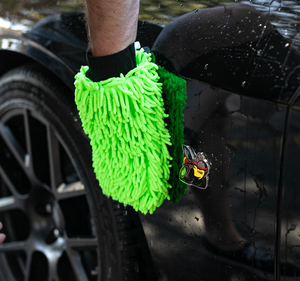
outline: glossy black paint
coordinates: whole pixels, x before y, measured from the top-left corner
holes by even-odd
[[[240,267],[214,257],[213,253],[207,251],[203,245],[203,237],[218,234],[215,240],[217,246],[219,239],[231,244],[230,231],[238,231],[244,239],[250,242],[254,249],[265,247],[271,252],[276,246],[278,199],[281,151],[286,111],[286,106],[247,97],[243,97],[223,90],[211,88],[208,84],[188,81],[188,102],[185,111],[185,128],[189,128],[186,143],[199,147],[201,151],[205,151],[212,162],[212,185],[208,190],[188,189],[185,195],[177,205],[167,202],[152,216],[147,216],[142,219],[150,244],[150,249],[162,275],[167,276],[169,280],[210,280],[212,274],[215,280],[231,280],[236,277],[245,280],[252,280],[267,277],[272,280],[275,272],[256,272],[254,267],[244,265]],[[270,264],[270,268],[274,268],[275,258]],[[216,274],[214,270],[221,270],[221,275]],[[193,200],[192,192],[197,201]],[[227,239],[223,237],[224,233]]]
[[[222,261],[230,265],[237,265],[230,256],[238,255],[233,245],[239,243],[235,236],[248,243],[253,252],[248,264],[240,260],[242,271],[246,269],[252,273],[244,279],[251,280],[258,277],[278,280],[298,278],[300,274],[298,260],[290,258],[291,246],[282,244],[282,223],[286,223],[285,237],[297,227],[294,223],[288,228],[288,219],[280,220],[286,211],[286,204],[293,204],[284,195],[286,191],[283,187],[286,177],[282,168],[290,166],[290,161],[286,159],[286,150],[289,146],[290,130],[287,124],[298,118],[290,115],[290,106],[298,95],[299,79],[299,53],[275,30],[269,30],[266,35],[263,28],[254,32],[261,35],[249,41],[247,37],[238,40],[235,44],[226,41],[229,34],[235,35],[239,29],[238,20],[231,25],[222,23],[224,12],[221,7],[214,11],[220,16],[220,23],[217,28],[207,23],[203,24],[198,16],[208,17],[203,10],[197,16],[193,12],[175,20],[163,30],[154,44],[154,50],[159,56],[160,61],[167,60],[166,66],[169,70],[203,82],[195,83],[189,82],[187,108],[185,112],[185,122],[186,142],[198,151],[204,151],[211,159],[213,170],[211,188],[204,191],[196,189],[192,190],[203,215],[202,247],[204,250],[208,240],[218,249],[205,251],[215,257],[215,268],[220,262],[219,248],[227,245]],[[203,264],[203,257],[196,261],[182,265],[194,268],[199,264]],[[256,14],[245,18],[249,23],[261,17]],[[236,10],[232,8],[232,13],[227,13],[228,21],[234,17]],[[243,5],[243,12],[252,13],[253,9]],[[203,275],[197,273],[191,280],[201,280]],[[185,217],[185,223],[191,226],[191,218]],[[299,247],[299,241],[293,240],[293,248]],[[164,255],[160,247],[152,251],[158,251],[160,257]],[[221,34],[225,27],[229,29],[225,37]],[[196,27],[203,29],[204,24],[204,32],[196,33]],[[257,270],[259,263],[263,263],[263,270]],[[192,245],[193,250],[189,249],[191,253],[200,247]],[[230,276],[224,276],[224,280],[231,280]],[[264,254],[262,260],[257,260],[261,258],[261,250]],[[172,270],[165,275],[172,276]],[[221,43],[213,45],[218,39]],[[161,224],[169,224],[167,220]],[[184,273],[189,269],[185,266]],[[285,258],[282,256],[285,248]],[[222,88],[232,92],[225,92]],[[210,85],[202,83],[207,81]],[[184,251],[182,247],[179,252]]]
[[[280,262],[284,265],[289,262],[299,268],[300,262],[300,244],[299,242],[300,238],[299,221],[299,189],[300,183],[298,158],[299,160],[299,134],[300,100],[299,98],[300,92],[298,91],[295,97],[295,102],[292,106],[287,121],[286,136],[286,147],[285,149],[282,186],[282,193],[281,212],[280,217],[281,221],[280,230],[280,238],[279,242],[281,249]],[[281,272],[282,276],[280,280],[285,280],[289,273],[297,280],[299,277],[299,271],[290,268],[285,265]]]
[[[49,70],[59,77],[61,81],[69,86],[70,89],[74,90],[73,81],[75,73],[63,60],[58,57],[53,53],[42,46],[36,42],[28,39],[21,35],[13,33],[8,31],[4,31],[0,30],[0,58],[2,63],[0,69],[0,74],[3,74],[9,70],[17,66],[21,65],[25,63],[33,62],[37,62],[42,65]]]
[[[217,7],[191,12],[176,19],[166,26],[154,43],[153,50],[159,57],[160,64],[169,61],[165,66],[171,71],[186,77],[207,83],[213,86],[244,95],[273,101],[288,102],[300,84],[298,78],[300,74],[299,70],[300,56],[296,50],[291,47],[291,43],[278,32],[270,22],[268,16],[262,14],[249,5],[235,5],[227,7]]]
[[[152,257],[161,280],[295,280],[299,279],[300,255],[300,247],[298,223],[299,219],[299,175],[298,160],[300,104],[299,99],[293,105],[293,100],[298,94],[296,86],[290,91],[285,91],[275,98],[258,95],[254,90],[260,88],[259,82],[253,83],[254,88],[247,92],[241,87],[243,80],[239,79],[236,87],[218,83],[218,72],[209,80],[200,78],[210,69],[205,69],[206,61],[205,55],[191,61],[186,68],[177,71],[188,78],[188,99],[185,111],[185,123],[186,143],[205,152],[213,163],[212,186],[206,191],[189,188],[178,204],[167,202],[152,215],[140,216],[147,238]],[[0,68],[2,73],[12,67],[31,60],[37,61],[49,69],[73,90],[73,75],[85,61],[86,37],[81,14],[65,14],[53,16],[41,22],[27,34],[17,35],[4,31],[0,32],[0,59],[5,62],[5,67]],[[231,231],[237,231],[254,249],[266,247],[274,258],[269,264],[271,270],[257,271],[254,266],[232,264],[229,259],[220,260],[204,246],[203,236],[215,236],[214,241],[229,244],[233,242],[229,239]],[[145,45],[151,46],[155,39],[161,31],[161,27],[140,23],[138,39]],[[299,54],[289,47],[280,64],[292,53],[296,68]],[[210,58],[209,67],[218,68],[218,61]],[[226,76],[233,74],[227,68]],[[165,39],[163,32],[159,38]],[[286,45],[285,40],[280,48]],[[203,82],[210,82],[213,86]],[[189,78],[200,80],[193,81]]]

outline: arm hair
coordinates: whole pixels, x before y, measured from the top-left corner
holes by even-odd
[[[135,41],[137,32],[137,27],[139,8],[139,0],[85,0],[86,10],[86,15],[85,15],[89,40],[89,45],[92,51],[93,56],[103,56],[112,54],[121,51]]]

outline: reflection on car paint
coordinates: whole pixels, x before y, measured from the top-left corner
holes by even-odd
[[[256,99],[251,96],[245,97],[200,82],[188,81],[188,94],[189,98],[185,111],[186,147],[197,151],[183,159],[192,174],[186,195],[177,205],[167,202],[152,216],[141,217],[156,267],[162,280],[253,280],[272,279],[272,275],[264,276],[265,272],[258,276],[254,266],[250,270],[230,264],[230,260],[226,261],[217,260],[213,255],[207,257],[201,238],[208,236],[217,236],[217,242],[234,243],[227,237],[236,230],[245,241],[249,241],[254,250],[251,257],[255,260],[256,249],[267,248],[269,252],[280,244],[270,266],[279,271],[276,275],[278,280],[283,280],[287,277],[299,279],[299,229],[299,170],[297,161],[299,141],[299,102],[293,106],[287,129],[287,146],[283,148],[283,140],[285,129],[285,120],[288,108],[284,105],[293,96],[293,92],[282,93],[280,100],[264,101],[260,95]],[[253,0],[252,5],[270,14],[272,22],[284,36],[292,39],[292,46],[299,47],[299,20],[293,16],[299,14],[299,5],[294,1],[271,1],[265,1],[263,5],[259,0]],[[70,66],[70,61],[79,68],[78,58],[84,61],[84,52],[79,48],[79,52],[72,55],[65,42],[50,40],[58,30],[54,28],[59,22],[48,22],[47,30],[49,34],[43,33],[44,45]],[[207,184],[208,180],[205,175],[206,163],[202,160],[203,168],[196,160],[199,151],[205,151],[212,163],[211,188],[200,190],[195,182],[205,179]],[[19,49],[15,42],[3,39],[2,48]],[[203,67],[207,76],[211,75],[211,64],[204,62]],[[240,80],[239,85],[244,88],[251,84],[248,80]],[[64,24],[58,26],[62,34],[69,32]],[[158,11],[173,10],[163,4]],[[255,49],[258,57],[263,57],[262,49]],[[283,267],[288,261],[295,267],[288,269]],[[280,176],[284,177],[284,186],[278,185]],[[281,157],[284,153],[286,148],[286,161],[281,163]],[[282,48],[290,48],[290,44],[283,41]],[[275,45],[262,45],[272,50]],[[183,4],[182,12],[191,1]],[[283,67],[281,61],[273,61]],[[32,40],[37,33],[31,32]],[[289,51],[283,61],[290,57]],[[285,167],[282,175],[281,166]],[[277,219],[282,217],[282,223]],[[193,198],[192,191],[197,199]],[[189,176],[183,172],[184,177]],[[75,23],[69,22],[70,26]]]
[[[11,39],[8,39],[4,38],[0,40],[0,48],[8,50],[14,50],[22,48],[24,48],[24,46],[28,45],[27,42],[23,42],[20,40],[9,38]]]
[[[272,273],[250,267],[233,265],[230,259],[221,261],[215,258],[215,253],[209,253],[202,244],[202,237],[216,236],[217,245],[223,241],[230,244],[233,231],[238,231],[243,240],[251,243],[253,249],[251,258],[255,258],[256,248],[259,252],[274,249],[276,236],[277,199],[280,159],[280,155],[286,108],[275,103],[265,102],[248,97],[244,97],[218,89],[212,88],[208,85],[199,82],[187,81],[188,101],[185,116],[186,140],[193,148],[204,150],[212,163],[211,187],[201,190],[197,188],[189,187],[185,196],[177,205],[168,202],[151,217],[142,217],[145,230],[154,242],[150,249],[162,276],[178,276],[177,280],[184,280],[184,272],[189,272],[189,280],[211,280],[212,276],[216,280],[262,280],[273,277]],[[185,262],[175,267],[174,260],[184,255]],[[275,267],[277,256],[271,255],[269,269]],[[173,260],[173,266],[167,267],[163,257]],[[196,205],[191,192],[196,196]]]

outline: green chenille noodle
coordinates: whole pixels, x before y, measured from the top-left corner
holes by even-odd
[[[93,167],[97,178],[104,194],[145,214],[152,214],[156,208],[160,206],[165,199],[177,201],[184,192],[183,187],[171,192],[172,183],[178,187],[178,174],[182,159],[183,127],[183,116],[182,112],[185,102],[185,80],[169,74],[152,62],[151,55],[146,53],[142,49],[136,52],[137,67],[126,74],[98,82],[93,82],[85,76],[88,67],[84,65],[75,77],[75,99],[84,131],[89,136],[92,149]],[[166,94],[166,108],[171,102],[170,113],[174,114],[175,110],[181,110],[169,119],[164,109],[164,100],[162,96],[162,87],[168,91],[180,90],[176,99],[177,93]],[[160,76],[164,77],[165,81],[160,84]],[[170,179],[170,167],[174,176]],[[167,128],[166,119],[171,122]],[[170,152],[177,154],[171,157]],[[177,135],[171,136],[169,131]]]

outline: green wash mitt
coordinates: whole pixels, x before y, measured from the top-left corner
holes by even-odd
[[[142,49],[136,52],[137,67],[126,74],[95,83],[85,76],[88,66],[83,66],[80,71],[75,77],[75,98],[84,131],[91,139],[93,166],[95,173],[104,194],[124,204],[133,206],[135,210],[144,213],[151,213],[162,204],[165,199],[171,199],[176,202],[184,192],[185,187],[179,180],[178,174],[182,160],[183,126],[183,116],[182,112],[185,105],[186,93],[185,81],[166,71],[152,62],[151,54],[145,53]],[[165,112],[164,106],[169,110],[170,117]],[[163,100],[162,91],[165,91]]]

